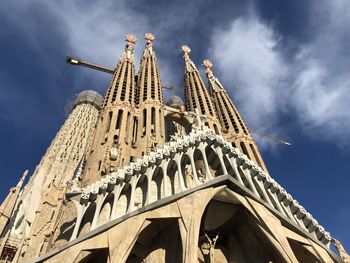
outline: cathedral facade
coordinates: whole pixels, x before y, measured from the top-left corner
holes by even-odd
[[[146,42],[138,72],[135,72],[134,50],[137,38],[131,34],[127,35],[125,49],[115,69],[111,71],[112,78],[104,97],[93,91],[84,91],[78,95],[71,112],[24,188],[25,172],[17,186],[12,189],[0,208],[0,262],[224,262],[340,262],[349,260],[344,248],[281,186],[270,175],[250,131],[229,95],[214,73],[212,61],[205,59],[203,63],[208,81],[206,85],[199,71],[190,56],[191,49],[186,45],[182,46],[184,63],[185,103],[181,98],[173,96],[164,104],[163,91],[156,55],[153,46],[155,38],[150,32],[145,35]],[[332,241],[339,250],[338,256],[330,248]]]

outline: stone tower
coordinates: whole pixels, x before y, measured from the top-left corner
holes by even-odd
[[[84,173],[82,180],[82,185],[87,185],[99,179],[106,174],[117,170],[117,169],[130,162],[132,145],[132,129],[128,128],[133,125],[134,120],[137,115],[137,112],[134,106],[135,77],[134,60],[134,46],[137,40],[135,36],[131,34],[126,36],[126,43],[125,50],[118,63],[114,71],[112,79],[105,95],[103,106],[100,113],[91,151],[88,155]]]
[[[102,105],[102,97],[94,91],[88,91],[80,92],[75,101],[72,110],[64,124],[59,131],[27,184],[22,191],[16,208],[13,212],[9,223],[2,236],[8,236],[3,241],[5,246],[8,245],[15,249],[17,258],[24,254],[30,258],[39,255],[40,251],[44,250],[59,216],[66,186],[71,180],[75,170],[85,154],[90,147],[98,116],[98,112]]]
[[[3,202],[0,207],[0,237],[4,230],[10,219],[12,213],[14,209],[20,194],[20,191],[27,175],[28,174],[28,170],[26,170],[23,174],[21,178],[15,187],[11,188],[9,193]]]
[[[211,70],[212,65],[209,61],[204,62],[209,80],[211,95],[204,84],[199,72],[189,56],[190,48],[183,46],[185,65],[185,110],[180,98],[173,97],[164,105],[157,63],[153,48],[154,36],[148,32],[146,47],[142,55],[139,74],[135,79],[133,51],[136,39],[135,35],[128,35],[126,48],[115,70],[103,70],[113,73],[111,84],[107,90],[99,116],[92,146],[87,145],[86,164],[79,154],[72,180],[65,179],[68,175],[67,171],[50,174],[38,186],[40,200],[32,226],[23,227],[22,212],[13,212],[8,233],[2,245],[17,251],[16,256],[11,258],[11,262],[64,262],[68,263],[87,262],[119,262],[123,263],[142,262],[190,263],[197,262],[257,262],[341,262],[341,258],[330,250],[331,236],[296,200],[263,169],[262,160],[257,159],[249,144],[256,146],[238,111],[224,89]],[[29,203],[27,193],[33,186],[36,179],[32,178],[14,211],[28,211],[20,206]],[[64,149],[52,147],[59,158],[66,158]],[[16,233],[20,240],[17,246],[9,240],[12,233]],[[79,131],[70,131],[60,139],[64,142]],[[336,243],[342,257],[347,258],[346,250]],[[47,163],[56,164],[54,158]],[[95,122],[98,113],[95,106]],[[261,157],[256,147],[256,156]],[[62,184],[69,181],[67,188]],[[163,136],[167,127],[167,137]]]
[[[144,35],[147,41],[145,47],[141,60],[139,72],[137,79],[137,86],[135,99],[135,103],[138,108],[139,114],[139,121],[137,129],[134,130],[135,144],[135,155],[133,159],[138,158],[154,149],[163,145],[165,140],[164,125],[163,96],[163,91],[160,78],[156,55],[153,49],[153,42],[155,38],[152,33],[148,33]]]
[[[240,149],[250,159],[254,161],[265,171],[267,171],[266,167],[260,153],[254,140],[249,130],[239,112],[233,102],[228,95],[227,92],[214,74],[212,70],[213,65],[210,60],[204,60],[202,65],[206,68],[205,72],[208,78],[209,85],[215,106],[218,118],[220,122],[222,129],[222,133],[225,139],[231,142],[233,146]]]
[[[220,124],[216,116],[215,109],[212,100],[204,83],[201,77],[199,72],[194,63],[191,59],[189,54],[191,50],[187,45],[182,46],[183,56],[185,63],[185,88],[186,110],[188,111],[195,112],[196,108],[199,112],[199,113],[206,116],[206,120],[205,125],[209,127],[219,134],[221,129]]]

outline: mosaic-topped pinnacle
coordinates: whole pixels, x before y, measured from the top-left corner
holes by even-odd
[[[130,51],[132,52],[134,50],[135,44],[137,40],[137,37],[133,34],[129,34],[125,36],[127,37],[126,38],[125,40],[127,43],[125,49],[126,51]]]
[[[137,37],[133,34],[127,34],[126,37],[126,39],[124,39],[128,42],[134,43],[135,44],[137,40]]]
[[[183,57],[185,62],[191,61],[190,60],[190,58],[189,53],[191,52],[191,48],[190,47],[186,45],[182,45],[181,50],[182,48],[183,53]]]
[[[210,78],[214,77],[214,76],[213,72],[211,68],[213,67],[213,65],[212,61],[208,60],[210,59],[206,59],[204,60],[202,65],[204,66],[205,70],[205,74],[206,74],[208,78]]]
[[[182,47],[181,48],[184,53],[190,53],[191,52],[191,48],[187,45],[182,45]]]
[[[153,46],[153,42],[155,38],[155,36],[151,33],[146,33],[144,38],[147,40],[146,43],[146,45],[144,45],[148,48],[151,48]]]

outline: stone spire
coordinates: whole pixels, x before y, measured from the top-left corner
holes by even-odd
[[[145,36],[146,42],[144,51],[141,59],[139,72],[137,80],[137,86],[135,99],[135,103],[139,108],[139,116],[138,121],[135,119],[133,126],[133,142],[137,149],[134,157],[138,157],[160,146],[164,143],[164,122],[163,99],[163,93],[156,56],[153,47],[154,35],[150,33],[146,33]]]
[[[186,110],[188,111],[195,112],[195,109],[198,109],[200,114],[207,116],[207,120],[205,124],[214,130],[218,135],[220,132],[220,124],[217,119],[214,106],[212,100],[204,83],[200,75],[198,70],[188,54],[192,51],[188,46],[184,45],[182,47],[184,62],[185,60],[185,88]]]
[[[9,193],[3,202],[0,207],[0,237],[3,232],[6,226],[10,219],[12,213],[14,209],[21,190],[23,184],[27,175],[28,175],[28,170],[26,170],[17,184],[16,187],[11,188]]]
[[[104,108],[108,108],[112,106],[118,102],[123,102],[129,106],[133,106],[135,85],[134,82],[134,49],[137,38],[132,34],[128,34],[125,39],[126,43],[125,50],[120,59],[115,70],[110,84],[105,95],[104,102]]]
[[[266,167],[255,142],[251,135],[249,130],[240,114],[232,100],[230,98],[227,92],[219,81],[215,76],[212,70],[213,64],[209,59],[203,61],[203,65],[205,68],[205,72],[208,78],[209,85],[217,112],[217,116],[220,121],[224,137],[229,141],[236,147],[238,148],[252,160],[256,162],[263,170],[267,171]]]
[[[103,107],[100,112],[98,123],[96,129],[92,150],[87,156],[86,164],[82,178],[82,184],[86,185],[95,181],[106,174],[115,171],[124,165],[129,163],[131,156],[132,129],[128,129],[132,124],[137,113],[134,104],[135,79],[134,56],[134,49],[137,38],[132,34],[128,34],[125,39],[126,43],[125,50],[121,57],[113,74],[112,79],[105,95]]]

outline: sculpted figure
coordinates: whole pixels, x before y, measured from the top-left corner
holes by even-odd
[[[211,239],[206,233],[204,233],[206,238],[207,238],[208,241],[210,246],[209,249],[209,255],[210,261],[208,262],[216,262],[213,260],[215,260],[214,256],[215,248],[216,243],[219,236],[219,234],[215,234],[217,235]]]
[[[110,149],[109,151],[110,159],[114,161],[117,160],[118,156],[118,149],[116,145],[113,145]]]

